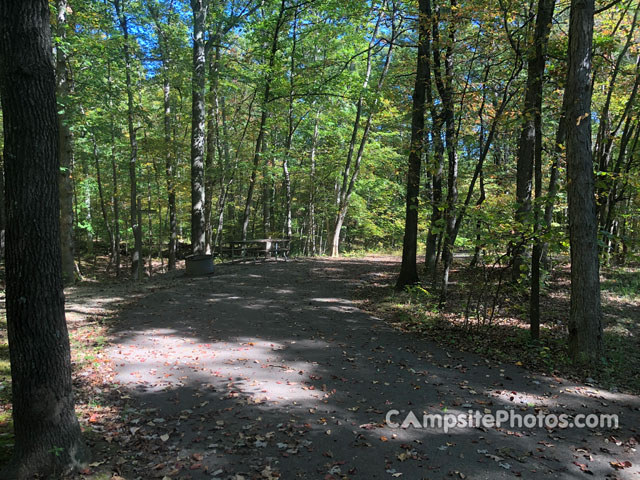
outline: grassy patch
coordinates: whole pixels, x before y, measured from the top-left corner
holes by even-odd
[[[10,401],[11,397],[11,374],[9,356],[9,349],[5,333],[6,331],[6,321],[3,319],[0,323],[0,328],[3,332],[0,336],[0,405]]]
[[[640,301],[640,268],[620,268],[615,270],[604,272],[601,286],[603,291],[611,294],[617,296],[636,302]]]
[[[3,311],[0,315],[0,464],[6,463],[10,458],[13,446],[13,426],[11,414],[11,410],[9,406],[11,399],[11,376],[7,332],[6,317]]]

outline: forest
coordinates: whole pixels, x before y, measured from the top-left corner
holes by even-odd
[[[337,255],[340,251],[400,248],[403,240],[408,151],[411,143],[411,112],[415,73],[418,11],[415,2],[316,2],[220,2],[193,7],[187,2],[95,1],[51,4],[63,144],[61,194],[64,270],[71,276],[71,259],[97,250],[108,253],[112,271],[117,273],[138,249],[141,275],[154,258],[166,258],[170,269],[178,245],[191,243],[192,164],[204,215],[204,248],[208,251],[228,239],[291,236],[295,253]],[[513,229],[530,244],[533,204],[543,210],[544,240],[553,253],[568,252],[564,151],[563,96],[567,65],[569,4],[540,5],[506,1],[490,9],[483,1],[428,6],[437,24],[424,48],[430,57],[426,83],[425,134],[418,213],[418,242],[421,248],[434,240],[438,246],[448,205],[463,211],[455,244],[490,256],[513,242]],[[592,108],[594,170],[597,178],[597,222],[604,262],[626,263],[637,253],[637,161],[637,4],[626,1],[600,7],[593,43]],[[537,193],[531,185],[534,148],[522,148],[523,114],[533,104],[536,76],[541,77],[541,155]],[[539,9],[545,16],[546,25],[535,24]]]
[[[3,0],[0,10],[0,240],[2,300],[0,331],[0,458],[6,478],[326,478],[510,478],[514,476],[572,478],[574,472],[627,479],[638,474],[640,384],[640,3],[636,0],[114,0]],[[570,436],[588,435],[582,454],[545,427],[536,447],[497,428],[485,429],[500,449],[478,450],[473,434],[438,434],[435,446],[405,427],[395,433],[383,414],[403,399],[397,383],[413,384],[413,405],[446,410],[476,405],[486,414],[510,401],[523,410],[590,412],[624,412],[618,430],[571,430]],[[184,275],[185,263],[195,258],[212,259],[212,276]],[[457,443],[480,453],[459,462],[436,455]],[[359,428],[360,461],[352,460],[349,425]],[[508,446],[528,451],[528,460],[503,452]],[[562,396],[544,404],[550,388]],[[262,375],[271,366],[280,377]]]

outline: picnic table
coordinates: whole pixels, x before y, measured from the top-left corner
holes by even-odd
[[[274,258],[277,260],[280,256],[286,261],[290,251],[290,239],[282,238],[268,238],[266,239],[257,239],[241,241],[236,240],[226,243],[216,252],[219,256],[229,258],[233,260],[251,259],[255,260],[259,258]]]

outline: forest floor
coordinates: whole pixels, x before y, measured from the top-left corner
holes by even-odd
[[[485,293],[465,322],[469,292],[484,292],[483,282],[470,278],[454,286],[448,310],[436,316],[428,288],[395,294],[392,287],[399,259],[381,256],[335,260],[324,258],[217,266],[213,277],[186,277],[180,272],[155,276],[139,285],[103,281],[82,283],[67,290],[67,318],[71,335],[79,417],[94,453],[94,461],[78,479],[166,479],[383,478],[432,479],[583,478],[640,479],[640,402],[633,377],[639,373],[635,357],[626,357],[629,382],[623,380],[616,358],[637,349],[638,310],[635,297],[627,288],[630,279],[605,279],[604,303],[609,345],[618,334],[620,347],[601,376],[566,368],[559,340],[560,321],[566,318],[566,273],[561,269],[545,296],[543,314],[547,320],[540,345],[526,341],[515,310],[517,292],[498,292],[497,301]],[[423,414],[466,414],[470,409],[486,415],[503,409],[521,414],[618,414],[619,428],[558,429],[515,427],[457,426],[444,433],[443,428],[393,428],[384,421],[391,409],[401,412],[392,419],[401,423],[410,410],[422,424]],[[0,453],[9,453],[10,439],[6,347],[0,347],[0,435]],[[498,312],[489,320],[481,303]]]

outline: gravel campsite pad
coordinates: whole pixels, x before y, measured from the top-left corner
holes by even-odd
[[[221,265],[211,277],[177,277],[170,288],[158,288],[125,307],[114,321],[112,342],[106,351],[114,368],[116,388],[126,405],[121,414],[125,427],[111,437],[122,451],[121,475],[126,478],[284,478],[349,478],[464,479],[549,478],[640,478],[640,459],[636,450],[640,424],[640,402],[637,397],[604,391],[552,377],[536,376],[515,365],[495,364],[475,355],[445,350],[429,341],[405,334],[358,308],[352,299],[358,287],[397,267],[397,259],[389,257],[357,259],[321,259]],[[414,423],[406,428],[392,428],[384,420],[390,410],[399,412],[390,419],[401,424],[411,411],[421,423],[425,414],[466,414],[471,410],[487,415],[501,409],[520,414],[619,414],[620,428],[551,429],[519,427],[454,426],[446,433],[440,428],[420,428]]]

